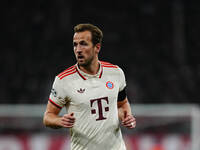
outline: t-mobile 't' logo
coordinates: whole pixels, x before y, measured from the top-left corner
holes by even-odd
[[[102,101],[106,101],[107,103],[108,104],[109,104],[108,97],[104,97],[102,98],[94,99],[90,100],[91,107],[92,107],[94,102],[96,101],[97,103],[98,108],[98,112],[99,116],[96,120],[97,121],[107,119],[103,116],[103,112]],[[96,109],[92,109],[91,112],[92,114],[96,114]],[[104,107],[105,112],[109,111],[109,107]]]

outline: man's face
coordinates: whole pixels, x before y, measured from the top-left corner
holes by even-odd
[[[82,32],[77,32],[74,34],[73,41],[74,51],[76,58],[77,61],[80,66],[86,66],[90,65],[93,60],[98,57],[97,56],[100,48],[99,46],[98,48],[98,44],[94,46],[92,42],[92,36],[90,31],[86,31]]]

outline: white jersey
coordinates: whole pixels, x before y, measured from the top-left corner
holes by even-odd
[[[69,113],[73,112],[76,119],[74,126],[71,130],[71,149],[74,150],[126,150],[124,142],[122,136],[119,123],[117,103],[118,97],[118,93],[124,89],[126,85],[124,74],[122,70],[118,66],[105,62],[100,61],[100,69],[96,75],[90,75],[85,73],[79,69],[78,65],[74,65],[63,72],[56,76],[50,96],[49,100],[59,108],[66,107],[68,112]]]

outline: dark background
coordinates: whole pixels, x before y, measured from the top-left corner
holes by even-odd
[[[14,104],[22,103],[33,104],[38,104],[47,102],[50,91],[55,75],[67,68],[76,63],[72,48],[73,27],[80,23],[91,23],[100,27],[104,34],[103,45],[100,55],[100,60],[108,61],[121,67],[125,71],[128,87],[129,100],[133,103],[191,103],[200,104],[200,96],[199,92],[200,86],[200,65],[199,61],[200,35],[200,2],[196,1],[171,0],[155,0],[149,1],[145,0],[115,1],[73,1],[59,0],[57,1],[37,0],[24,1],[26,0],[15,1],[9,0],[3,3],[3,16],[1,21],[2,29],[1,35],[3,37],[0,56],[1,70],[0,76],[1,82],[0,86],[1,104],[5,103]]]

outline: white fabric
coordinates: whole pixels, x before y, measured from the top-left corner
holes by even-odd
[[[50,95],[50,100],[54,102],[57,106],[64,107],[64,105],[69,113],[73,112],[76,119],[75,125],[71,130],[71,149],[74,150],[126,150],[124,142],[122,138],[121,131],[119,127],[119,121],[118,116],[117,101],[118,93],[123,90],[126,85],[124,74],[122,70],[117,66],[101,62],[100,69],[96,75],[89,75],[80,70],[77,65],[66,71],[66,74],[56,76],[53,86],[53,91]]]

